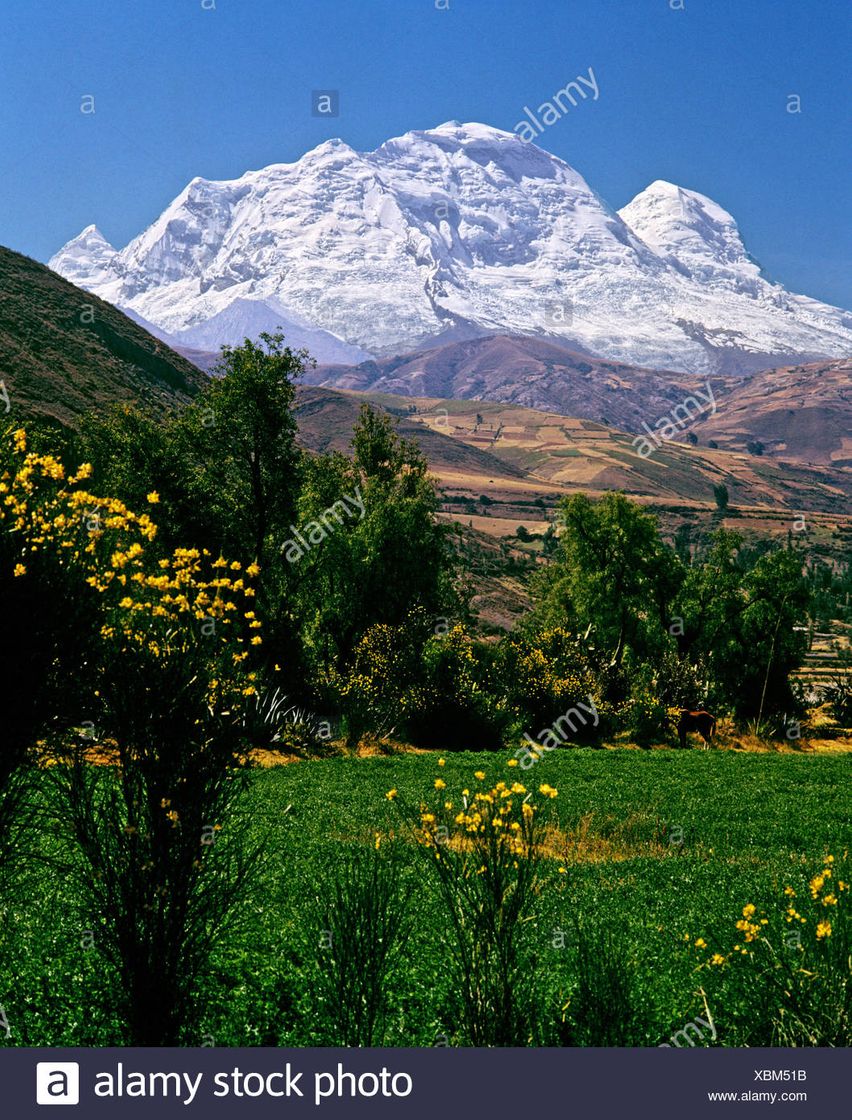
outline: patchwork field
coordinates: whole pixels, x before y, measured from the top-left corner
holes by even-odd
[[[852,515],[848,513],[852,476],[849,466],[785,462],[771,455],[752,455],[740,450],[710,448],[703,434],[697,447],[685,443],[667,443],[647,459],[638,454],[631,435],[599,423],[497,402],[405,397],[390,394],[307,388],[300,391],[297,413],[302,443],[314,451],[346,450],[362,401],[391,412],[398,420],[400,436],[418,441],[440,488],[444,517],[503,541],[522,527],[537,535],[545,532],[561,497],[581,491],[593,497],[618,488],[658,515],[664,534],[670,538],[685,524],[696,540],[721,527],[737,530],[749,543],[762,538],[804,540],[812,554],[844,563],[852,543]],[[715,506],[712,488],[722,484],[729,490],[729,508],[722,514]]]
[[[810,465],[769,455],[754,455],[735,445],[722,449],[712,447],[698,426],[699,445],[692,447],[683,436],[679,442],[665,443],[646,458],[638,453],[635,437],[610,424],[491,401],[467,401],[365,394],[370,400],[404,416],[406,422],[493,456],[496,460],[546,484],[588,491],[622,489],[631,496],[702,503],[712,502],[712,486],[722,482],[728,487],[732,504],[748,507],[761,506],[839,512],[852,487],[852,473],[840,460],[830,465]],[[435,468],[440,477],[443,464],[436,457]]]

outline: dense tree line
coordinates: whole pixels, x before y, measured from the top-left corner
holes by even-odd
[[[218,374],[194,402],[164,421],[129,406],[87,419],[72,449],[76,459],[93,463],[94,486],[136,508],[156,489],[159,541],[164,548],[189,543],[258,567],[257,609],[264,626],[262,678],[351,738],[367,732],[395,735],[428,745],[491,746],[510,740],[537,720],[549,722],[588,689],[605,715],[600,734],[623,728],[645,735],[659,734],[671,706],[707,704],[746,719],[795,711],[789,673],[802,661],[808,638],[802,629],[814,592],[827,611],[836,576],[822,569],[803,572],[802,554],[793,547],[747,548],[735,533],[719,530],[699,555],[664,541],[655,518],[619,493],[594,501],[580,494],[562,501],[543,564],[532,582],[534,610],[513,635],[486,641],[477,637],[466,603],[469,591],[448,526],[437,519],[438,497],[421,451],[396,434],[391,418],[363,406],[349,453],[308,454],[298,447],[294,387],[307,357],[269,335],[224,351]]]

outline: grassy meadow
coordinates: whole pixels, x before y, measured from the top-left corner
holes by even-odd
[[[733,947],[739,937],[735,924],[749,903],[784,931],[785,886],[806,898],[808,882],[834,854],[834,882],[839,881],[850,836],[848,756],[741,753],[573,749],[553,752],[526,772],[508,766],[511,752],[409,753],[386,757],[339,757],[254,769],[236,820],[221,831],[247,826],[262,852],[262,869],[237,907],[195,997],[200,1013],[184,1042],[197,1045],[320,1045],[336,1042],[335,1023],[348,994],[317,981],[324,951],[321,885],[345,879],[352,854],[377,861],[392,852],[398,863],[410,928],[385,979],[380,1042],[386,1045],[465,1045],[449,957],[450,921],[428,865],[430,853],[413,837],[388,789],[410,804],[431,805],[436,778],[446,783],[447,798],[478,784],[520,779],[531,791],[544,782],[558,790],[543,809],[540,860],[529,916],[523,920],[520,946],[537,1024],[530,1043],[660,1045],[690,1021],[712,1022],[692,1037],[698,1045],[761,1042],[758,1010]],[[0,993],[14,1045],[111,1045],[123,1041],[113,976],[98,949],[98,936],[65,880],[51,870],[51,837],[45,836],[0,924],[3,968]],[[591,960],[598,1006],[583,1008],[583,983]],[[844,895],[833,909],[836,942]],[[714,950],[727,957],[724,965],[707,964]],[[813,938],[813,918],[801,936]]]

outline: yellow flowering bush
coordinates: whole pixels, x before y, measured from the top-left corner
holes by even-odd
[[[531,637],[512,636],[501,644],[503,686],[509,705],[525,729],[547,727],[563,712],[592,696],[600,713],[602,699],[592,670],[583,651],[573,635],[560,627],[543,630]],[[580,728],[578,735],[594,733],[590,724],[588,729]]]
[[[112,554],[109,569],[89,579],[111,599],[100,634],[115,656],[144,649],[156,658],[166,661],[179,651],[195,647],[215,670],[210,675],[207,697],[210,705],[228,705],[238,696],[257,696],[257,673],[249,668],[252,651],[262,644],[261,625],[252,606],[254,591],[237,562],[229,563],[222,558],[213,560],[207,550],[177,548],[171,557],[160,559],[154,571],[132,547],[125,552]]]
[[[17,428],[0,454],[0,562],[18,580],[33,574],[45,556],[50,559],[54,576],[58,568],[98,593],[104,618],[100,636],[111,644],[111,657],[123,646],[147,645],[151,652],[166,655],[177,630],[188,629],[198,636],[228,642],[232,664],[238,667],[249,658],[250,648],[262,645],[261,624],[251,607],[255,593],[252,580],[259,572],[255,564],[242,571],[239,562],[212,558],[207,550],[179,548],[169,557],[159,559],[152,547],[158,529],[147,512],[137,514],[118,499],[96,495],[84,484],[92,477],[91,465],[83,464],[72,474],[52,455],[28,450],[26,431]],[[248,696],[255,692],[251,680],[242,686]],[[160,501],[156,492],[149,493],[148,502],[153,505]],[[206,652],[214,648],[217,641],[210,641]]]
[[[527,1045],[534,1022],[529,968],[522,940],[538,888],[543,826],[541,808],[559,795],[557,789],[542,783],[536,791],[508,778],[489,782],[486,770],[478,770],[469,785],[453,790],[442,775],[433,781],[434,797],[415,805],[407,803],[394,788],[385,796],[399,807],[429,865],[448,917],[451,936],[448,941],[466,1042],[472,1045]]]
[[[0,731],[0,866],[6,864],[20,837],[25,786],[34,745],[55,729],[60,718],[65,725],[91,718],[89,671],[93,665],[102,605],[98,594],[85,580],[96,571],[103,552],[116,545],[139,548],[156,533],[148,517],[134,518],[120,505],[91,496],[84,484],[92,471],[85,465],[70,476],[56,457],[30,450],[24,429],[0,433],[0,600],[3,622],[0,632],[0,709],[3,715]]]
[[[132,560],[142,555],[145,543],[155,539],[156,527],[147,513],[135,514],[117,499],[100,497],[90,492],[83,484],[91,477],[92,467],[83,463],[76,472],[68,474],[64,466],[52,455],[28,450],[26,430],[18,429],[9,434],[0,452],[0,532],[16,545],[15,571],[24,576],[34,556],[53,549],[68,564],[76,562],[93,577],[106,549],[114,542],[116,555]]]
[[[422,699],[419,677],[418,645],[407,627],[375,623],[356,645],[353,666],[338,686],[343,706],[347,714],[351,740],[357,741],[363,728],[369,726],[380,734],[389,734],[400,727]]]
[[[374,624],[356,646],[353,665],[338,690],[348,714],[351,739],[366,725],[387,735],[392,731],[418,745],[433,745],[440,740],[447,749],[461,749],[473,743],[480,747],[499,747],[504,718],[481,681],[482,670],[476,658],[475,644],[460,623],[434,634],[434,625],[421,608],[414,609],[403,625]]]
[[[229,829],[242,785],[247,742],[246,713],[254,707],[258,686],[250,655],[262,642],[252,583],[259,569],[191,548],[178,548],[165,557],[156,550],[156,526],[147,512],[137,513],[118,500],[92,493],[88,464],[69,474],[56,457],[29,449],[25,431],[18,429],[0,447],[0,587],[19,643],[30,643],[24,660],[32,678],[15,684],[25,695],[25,711],[39,710],[51,673],[69,682],[61,719],[49,728],[48,793],[55,824],[66,841],[66,873],[76,883],[81,904],[98,932],[98,946],[120,981],[129,1040],[141,1045],[173,1041],[209,948],[210,932],[222,924],[245,874],[245,864],[234,858]],[[18,739],[31,747],[37,723],[20,720]],[[0,641],[5,661],[14,655],[6,629]],[[109,766],[91,765],[94,748]],[[75,734],[69,723],[89,727],[85,735]],[[3,784],[0,780],[0,831],[3,824]],[[150,507],[159,504],[154,490],[146,496]]]
[[[701,960],[700,969],[718,978],[728,991],[740,991],[744,1002],[751,1003],[754,1027],[767,1026],[774,1045],[847,1045],[852,1019],[852,940],[850,928],[850,870],[840,870],[848,858],[845,852],[841,862],[830,854],[824,857],[821,867],[808,878],[783,888],[777,905],[769,910],[760,909],[752,902],[746,903],[733,923],[728,942],[708,943],[711,938],[698,937],[693,944]]]

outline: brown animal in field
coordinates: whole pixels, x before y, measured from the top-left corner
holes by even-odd
[[[681,748],[686,748],[687,733],[694,731],[698,732],[702,737],[705,749],[710,748],[710,742],[715,730],[716,720],[714,716],[705,710],[698,710],[680,709],[677,730]]]

